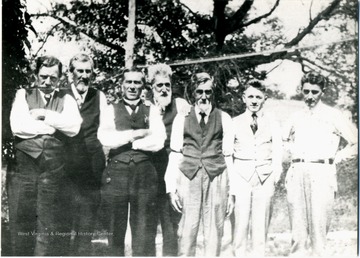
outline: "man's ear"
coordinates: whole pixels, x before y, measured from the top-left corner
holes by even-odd
[[[265,102],[268,98],[268,95],[265,94],[264,96]]]

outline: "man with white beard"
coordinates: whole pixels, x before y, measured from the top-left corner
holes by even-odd
[[[207,72],[200,72],[192,75],[192,83],[190,84],[194,105],[187,115],[179,114],[175,117],[170,141],[171,153],[169,157],[169,162],[165,176],[166,190],[169,195],[172,208],[181,214],[178,233],[179,241],[178,256],[196,256],[196,243],[200,220],[203,224],[204,242],[204,257],[220,256],[221,242],[225,217],[230,215],[234,207],[234,196],[230,194],[233,190],[229,183],[229,177],[232,173],[232,157],[234,138],[232,130],[232,122],[230,116],[213,106],[213,79]]]
[[[165,141],[164,148],[158,152],[154,153],[153,159],[153,163],[157,171],[159,184],[158,193],[158,199],[157,207],[163,235],[163,256],[177,256],[177,231],[179,219],[179,215],[171,209],[168,198],[166,194],[164,176],[168,162],[168,156],[170,152],[170,139],[172,126],[175,116],[179,113],[188,113],[190,109],[190,105],[182,98],[173,98],[172,93],[172,84],[171,80],[172,72],[171,68],[165,64],[156,64],[148,68],[148,81],[150,82],[153,95],[152,102],[159,108],[166,130],[167,138]]]

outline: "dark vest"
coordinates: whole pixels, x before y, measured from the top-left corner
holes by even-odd
[[[82,118],[83,119],[79,133],[76,136],[69,138],[69,143],[73,145],[76,144],[79,146],[85,146],[89,152],[95,149],[99,149],[103,147],[97,137],[97,132],[99,127],[100,119],[100,96],[99,91],[93,88],[89,88],[83,104],[79,110]],[[68,93],[75,98],[71,88]]]
[[[149,129],[149,119],[150,107],[145,105],[141,102],[138,109],[136,113],[129,114],[122,100],[118,104],[113,104],[114,108],[116,130],[120,131],[142,129]],[[125,163],[129,163],[130,161],[139,162],[150,159],[150,152],[139,150],[133,150],[131,142],[116,149],[112,149],[109,154],[109,158],[118,160]]]
[[[164,124],[166,129],[166,133],[167,137],[164,144],[164,146],[170,153],[170,140],[172,128],[172,126],[174,119],[178,112],[177,110],[176,101],[175,99],[172,99],[171,103],[166,108],[162,118]]]
[[[52,135],[39,135],[33,138],[29,139],[23,139],[19,137],[15,137],[15,145],[16,149],[20,150],[35,158],[39,157],[43,152],[47,156],[62,154],[63,150],[64,143],[63,142],[66,137],[65,135],[58,131],[57,131]],[[55,91],[53,96],[47,106],[46,105],[39,91],[35,89],[27,89],[26,92],[26,100],[28,104],[29,110],[43,108],[61,113],[63,109],[64,104],[64,100],[66,93],[65,91]]]
[[[221,173],[226,169],[226,165],[222,150],[222,145],[223,131],[222,126],[221,111],[215,108],[210,113],[208,122],[205,127],[203,132],[197,120],[194,107],[192,107],[189,115],[185,118],[184,127],[184,131],[183,158],[180,164],[180,169],[184,174],[187,177],[191,180],[196,174],[199,169],[203,167],[207,172],[211,180]]]

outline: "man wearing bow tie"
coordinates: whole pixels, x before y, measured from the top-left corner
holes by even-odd
[[[64,142],[67,137],[74,137],[79,131],[82,120],[74,99],[64,91],[59,91],[57,86],[62,73],[62,64],[58,59],[50,56],[38,57],[36,64],[36,80],[34,88],[20,89],[16,94],[10,116],[11,129],[15,137],[16,159],[17,169],[9,175],[9,205],[13,255],[20,256],[54,256],[66,255],[67,246],[63,241],[63,237],[55,234],[55,232],[63,232],[63,217],[66,213],[60,200],[61,194],[66,177],[64,166],[65,162],[65,153]]]
[[[262,109],[267,97],[265,93],[265,87],[259,81],[251,81],[246,86],[243,95],[243,101],[246,105],[246,111],[233,119],[233,127],[235,131],[234,156],[234,182],[236,182],[235,195],[236,200],[234,213],[235,217],[235,221],[233,241],[235,256],[245,256],[246,253],[249,231],[251,231],[252,245],[249,253],[260,257],[265,255],[265,246],[267,233],[270,221],[272,200],[276,184],[280,178],[282,171],[282,141],[280,128],[274,117],[270,114]]]
[[[91,240],[95,225],[97,212],[100,201],[100,194],[101,176],[105,166],[105,157],[102,146],[97,136],[100,121],[100,117],[104,114],[107,104],[106,98],[104,93],[91,86],[94,79],[94,64],[92,59],[86,54],[77,54],[70,60],[69,69],[71,73],[71,85],[70,94],[76,99],[81,116],[83,120],[80,131],[76,136],[68,140],[67,145],[67,152],[68,158],[67,169],[68,175],[71,180],[71,197],[73,215],[69,217],[68,222],[74,226],[75,233],[73,248],[71,255],[75,255],[87,256],[92,254]]]
[[[168,156],[171,151],[170,146],[170,139],[172,127],[175,116],[179,113],[184,112],[188,113],[190,106],[183,98],[174,98],[172,95],[172,79],[171,81],[172,72],[171,68],[165,64],[158,64],[148,67],[148,79],[151,85],[153,96],[152,102],[158,107],[161,113],[163,122],[165,126],[167,137],[165,141],[164,148],[158,152],[154,153],[153,157],[154,165],[158,173],[159,186],[158,193],[158,213],[161,225],[163,240],[162,252],[164,256],[177,256],[177,230],[179,217],[177,213],[173,211],[169,203],[168,197],[166,193],[164,177],[167,165],[168,165]]]
[[[133,68],[123,71],[121,82],[123,98],[120,102],[109,107],[104,118],[100,122],[100,126],[98,135],[101,143],[106,147],[110,148],[108,165],[103,174],[102,189],[102,203],[101,210],[103,223],[109,234],[109,255],[116,256],[124,256],[124,246],[128,215],[128,211],[132,236],[132,256],[155,256],[155,242],[157,223],[156,207],[158,188],[158,182],[157,173],[152,162],[152,152],[158,151],[163,148],[166,135],[165,128],[159,111],[153,104],[146,105],[141,101],[140,96],[145,83],[145,77],[141,70]]]
[[[173,209],[181,214],[178,233],[179,243],[178,256],[196,256],[196,243],[200,222],[203,221],[204,243],[204,256],[214,257],[220,255],[222,235],[225,217],[230,215],[233,209],[234,200],[229,191],[229,175],[232,171],[233,136],[230,116],[213,106],[213,79],[208,73],[200,72],[193,75],[191,89],[194,105],[188,114],[178,114],[175,118],[172,130],[170,145],[172,151],[169,157],[169,162],[165,176],[166,188]]]

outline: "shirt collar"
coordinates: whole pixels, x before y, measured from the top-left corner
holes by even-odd
[[[49,93],[51,96],[52,98],[56,90],[57,93],[59,90],[60,89],[56,88],[50,93]],[[38,90],[40,93],[43,98],[45,95],[44,91],[43,93],[38,87]]]
[[[263,109],[259,110],[257,113],[256,111],[256,115],[258,118],[263,116],[264,114]],[[246,109],[245,113],[247,117],[252,118],[253,112],[252,112],[247,109]]]
[[[124,98],[123,97],[123,101],[131,105],[138,105],[141,100],[140,98],[135,100],[128,100]]]
[[[86,91],[82,94],[79,93],[76,88],[74,84],[72,82],[71,87],[71,89],[73,93],[76,100],[84,100],[88,92],[88,90]]]
[[[210,103],[209,109],[205,112],[206,116],[209,116],[211,112],[212,108],[212,106]],[[198,106],[196,104],[195,107],[195,113],[198,114],[201,112],[202,112]]]

